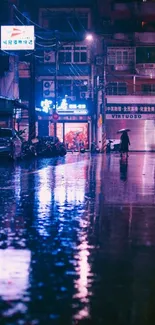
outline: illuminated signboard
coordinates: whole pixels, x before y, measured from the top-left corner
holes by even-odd
[[[134,105],[128,104],[124,105],[126,104],[120,105],[108,104],[106,108],[106,114],[115,112],[118,113],[139,113],[137,112],[144,113],[154,113],[155,111],[155,105],[143,105],[139,104]]]
[[[57,111],[59,115],[88,115],[88,110],[86,104],[68,104],[66,100],[67,99],[63,99],[60,105],[60,106],[57,107]]]
[[[1,50],[34,50],[34,26],[1,26]]]
[[[63,99],[60,105],[57,104],[56,111],[59,115],[88,115],[89,111],[88,112],[87,105],[85,104],[68,104],[66,99]],[[48,114],[52,114],[53,112],[53,108],[55,108],[55,106],[51,100],[46,99],[42,101],[41,102],[41,108],[37,107],[36,106],[36,111],[41,112],[47,113]]]
[[[43,100],[45,101],[41,101],[41,103],[42,111],[46,113],[49,113],[50,109],[51,109],[52,101],[47,99]]]
[[[133,120],[155,120],[155,114],[140,114],[142,113],[135,114],[130,113],[126,114],[125,113],[123,114],[106,114],[106,120],[116,119],[119,120],[117,119]]]

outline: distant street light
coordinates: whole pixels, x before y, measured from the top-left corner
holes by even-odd
[[[90,33],[88,33],[85,38],[86,40],[91,42],[91,40],[92,42],[94,38],[92,34]]]

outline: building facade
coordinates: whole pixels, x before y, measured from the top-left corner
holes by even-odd
[[[35,99],[37,123],[36,124],[37,134],[42,136],[53,135],[56,128],[56,133],[59,138],[67,143],[69,149],[73,146],[77,139],[83,141],[86,149],[90,149],[91,142],[96,136],[98,114],[97,111],[97,71],[100,70],[102,75],[103,69],[97,67],[97,61],[102,55],[102,43],[94,33],[91,40],[87,35],[88,31],[92,30],[95,24],[93,12],[93,7],[90,1],[86,3],[79,3],[72,9],[70,5],[56,6],[46,6],[43,2],[38,7],[38,12],[35,29],[36,45],[36,49],[34,54],[35,60]],[[21,101],[29,105],[30,94],[28,91],[29,88],[31,93],[31,59],[32,55],[28,56],[24,56],[19,65],[19,89]],[[47,113],[42,109],[46,102],[50,103],[50,108]],[[52,108],[57,111],[57,120],[53,121],[53,112]],[[23,19],[25,15],[21,17],[17,13],[16,18],[19,24],[19,19],[24,23]],[[27,122],[27,117],[23,117],[23,124]]]
[[[117,139],[117,130],[125,128],[131,129],[130,137],[131,139],[131,150],[148,151],[155,149],[155,26],[154,22],[155,14],[155,2],[151,1],[134,1],[117,0],[113,1],[108,1],[103,4],[99,3],[101,15],[100,24],[100,28],[104,37],[107,47],[106,78],[106,130],[107,138]]]
[[[4,51],[1,50],[0,53],[0,127],[3,126],[7,126],[11,127],[14,126],[16,100],[20,99],[19,98],[18,77],[18,55]],[[1,3],[0,22],[0,26],[5,25],[11,24],[12,22],[12,16],[10,8],[10,1],[2,1]]]

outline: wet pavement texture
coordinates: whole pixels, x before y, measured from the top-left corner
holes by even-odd
[[[128,164],[117,155],[102,155],[78,154],[74,153],[59,159],[44,159],[13,164],[5,162],[0,162],[0,325],[69,325],[73,324],[96,325],[155,325],[155,154],[134,153],[130,154]]]

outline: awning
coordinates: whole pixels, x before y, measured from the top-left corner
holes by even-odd
[[[14,107],[17,108],[24,109],[28,110],[28,106],[25,104],[17,100],[15,100],[14,103]]]

